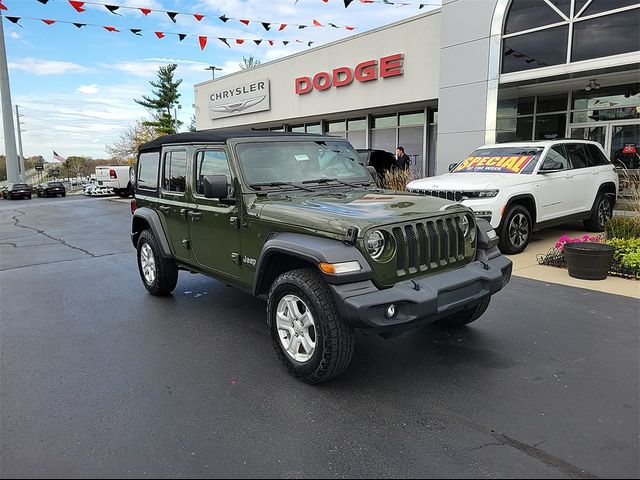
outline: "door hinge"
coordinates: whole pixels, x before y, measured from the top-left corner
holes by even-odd
[[[183,248],[184,248],[188,250],[190,249],[190,241],[186,239],[184,239],[181,241]]]
[[[230,223],[234,228],[239,229],[240,229],[240,221],[238,217],[230,217]]]
[[[231,255],[232,261],[238,265],[241,265],[241,258],[239,253],[232,253]]]

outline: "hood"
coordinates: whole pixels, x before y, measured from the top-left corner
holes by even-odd
[[[320,231],[345,234],[350,226],[358,227],[361,235],[371,227],[399,223],[468,210],[467,208],[455,203],[437,198],[393,192],[356,190],[356,191],[318,193],[309,195],[276,195],[260,197],[256,200],[256,206],[260,206],[259,217],[264,220],[269,220],[279,223],[285,223]]]
[[[522,174],[498,173],[460,173],[448,174],[416,180],[411,182],[406,187],[410,189],[427,190],[436,190],[473,191],[499,189],[502,186],[512,185],[519,180],[524,180]],[[525,177],[531,178],[530,174]]]

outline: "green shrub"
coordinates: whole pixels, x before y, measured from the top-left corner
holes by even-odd
[[[627,239],[613,238],[606,242],[616,248],[615,257],[615,262],[625,267],[636,271],[640,271],[640,238]]]
[[[640,271],[640,252],[634,252],[628,254],[624,256],[621,263],[624,267],[636,271]]]
[[[627,239],[640,238],[640,216],[627,217],[623,216],[615,216],[608,221],[605,228],[608,238],[613,239],[613,238],[620,239]]]

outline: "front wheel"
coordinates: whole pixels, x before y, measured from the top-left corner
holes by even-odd
[[[178,278],[178,268],[173,260],[163,257],[158,243],[153,234],[150,230],[145,230],[140,235],[137,247],[137,257],[140,276],[146,289],[153,295],[158,296],[165,296],[171,293],[176,287]]]
[[[486,297],[478,304],[472,308],[437,321],[436,324],[448,328],[461,328],[479,319],[486,311],[490,302],[490,297]]]
[[[531,238],[533,228],[531,215],[527,209],[519,205],[513,205],[508,211],[505,217],[500,231],[499,240],[499,248],[503,254],[518,254],[525,250]]]
[[[272,341],[275,350],[288,372],[301,381],[311,384],[318,384],[340,375],[350,364],[354,349],[354,338],[353,329],[341,319],[331,292],[323,279],[315,269],[308,268],[290,271],[279,276],[272,286],[269,294],[267,311]]]
[[[590,218],[583,222],[586,229],[592,232],[604,232],[606,224],[613,214],[613,206],[609,196],[605,194],[600,194],[596,201]]]

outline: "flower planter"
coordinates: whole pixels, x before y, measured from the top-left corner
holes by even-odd
[[[614,259],[615,247],[606,244],[598,243],[588,243],[569,243],[564,245],[564,251],[570,276],[575,278],[587,280],[602,280],[606,279]]]

